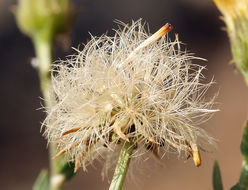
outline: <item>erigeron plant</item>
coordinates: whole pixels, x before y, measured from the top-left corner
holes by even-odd
[[[193,59],[200,59],[189,54],[180,48],[181,44],[178,39],[171,41],[165,36],[173,27],[168,23],[152,35],[146,31],[144,24],[139,20],[130,25],[119,22],[119,28],[115,31],[113,38],[103,34],[101,37],[92,37],[82,50],[77,50],[76,54],[69,57],[64,61],[58,61],[54,66],[52,77],[52,85],[56,101],[52,106],[47,107],[47,117],[43,123],[44,133],[49,143],[56,143],[58,147],[57,157],[63,154],[70,160],[75,161],[75,172],[80,166],[84,169],[96,159],[104,159],[107,167],[112,160],[114,155],[122,148],[110,189],[121,189],[130,159],[151,152],[159,159],[171,152],[177,152],[180,156],[183,151],[185,156],[192,155],[196,167],[201,164],[199,150],[206,144],[213,144],[214,140],[198,125],[208,120],[212,113],[218,111],[213,108],[215,96],[208,101],[204,96],[207,90],[214,82],[202,83],[204,77],[202,73],[205,67],[192,63]]]
[[[248,13],[247,15],[248,7],[248,1],[246,0],[213,0],[216,5],[223,15],[222,18],[226,25],[225,29],[228,35],[230,41],[231,49],[233,57],[233,61],[241,73],[242,73],[247,85],[248,85],[248,53],[247,55],[248,49]]]
[[[60,34],[69,30],[75,16],[75,10],[72,11],[70,0],[18,0],[18,5],[14,8],[17,24],[20,30],[31,39],[35,50],[36,60],[35,65],[39,75],[40,86],[45,105],[48,107],[53,103],[50,95],[51,91],[50,70],[51,71],[53,43],[56,37]],[[49,172],[49,176],[47,170],[42,170],[33,187],[34,190],[48,189],[51,190],[60,190],[64,184],[73,174],[73,164],[69,164],[62,159],[51,159],[56,150],[56,145],[50,142],[49,147],[49,157],[50,161]]]
[[[213,0],[213,1],[222,14],[222,18],[226,25],[225,29],[228,35],[230,43],[233,59],[233,61],[243,76],[247,86],[248,84],[248,13],[248,0]],[[243,158],[241,167],[241,171],[239,180],[230,190],[248,190],[248,123],[246,117],[246,121],[243,128],[243,133],[240,148]],[[215,162],[213,172],[213,184],[214,190],[223,190],[222,181],[219,167],[217,162]]]

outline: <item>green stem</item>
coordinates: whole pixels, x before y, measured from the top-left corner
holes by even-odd
[[[50,93],[51,84],[50,77],[50,71],[52,60],[52,44],[51,40],[44,39],[38,36],[34,38],[33,37],[33,41],[35,48],[36,55],[38,59],[38,69],[40,81],[41,90],[43,95],[45,104],[47,107],[51,106],[51,102],[49,93]]]
[[[115,170],[111,184],[109,190],[121,190],[123,185],[130,161],[132,152],[133,150],[133,145],[132,141],[128,142],[125,142],[122,148],[120,153],[118,162]]]
[[[37,36],[33,38],[33,41],[35,48],[36,55],[38,59],[38,69],[40,81],[41,90],[44,98],[45,106],[49,109],[51,106],[51,99],[50,92],[51,87],[50,70],[52,62],[52,40],[43,38],[41,36]],[[59,159],[53,159],[53,157],[56,153],[56,144],[52,143],[50,143],[49,147],[49,151],[50,173],[50,190],[58,190],[62,189],[63,183],[64,185],[65,177],[61,174],[59,174],[60,164],[59,165],[60,161]]]

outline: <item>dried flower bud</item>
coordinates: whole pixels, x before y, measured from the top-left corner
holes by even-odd
[[[223,19],[225,22],[227,27],[227,31],[230,39],[233,58],[237,66],[240,70],[241,72],[244,76],[247,84],[248,84],[248,13],[247,15],[248,9],[248,1],[246,0],[214,0],[214,2],[224,16]]]
[[[157,158],[169,152],[174,151],[179,153],[183,151],[193,156],[196,165],[199,166],[201,162],[198,148],[203,142],[212,143],[213,139],[207,135],[205,131],[197,126],[206,121],[212,113],[216,111],[211,109],[214,98],[209,101],[204,100],[204,94],[213,81],[205,84],[201,82],[204,67],[191,63],[190,59],[198,59],[180,50],[180,41],[171,42],[163,35],[170,31],[172,27],[168,24],[152,35],[146,32],[141,20],[137,20],[131,26],[121,23],[124,27],[117,29],[113,38],[105,35],[98,38],[94,37],[85,45],[84,49],[65,61],[59,61],[54,72],[52,79],[53,87],[57,100],[56,104],[48,109],[48,115],[44,122],[46,136],[49,142],[57,142],[60,150],[57,155],[66,154],[71,159],[76,161],[76,170],[81,166],[85,167],[97,158],[104,158],[112,163],[112,155],[117,151],[120,144],[131,139],[135,146],[134,155],[152,152]]]

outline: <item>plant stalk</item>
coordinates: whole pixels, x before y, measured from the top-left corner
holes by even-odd
[[[133,151],[133,144],[131,140],[130,141],[130,142],[125,141],[125,142],[120,152],[119,159],[117,163],[117,164],[112,180],[109,190],[121,190],[122,188],[129,165],[131,159],[131,155]]]
[[[52,100],[50,95],[51,91],[51,77],[50,72],[52,61],[52,41],[51,39],[43,38],[39,35],[35,37],[34,36],[33,41],[36,55],[38,59],[38,70],[40,82],[41,91],[43,95],[45,106],[49,109],[50,109]],[[49,152],[50,174],[50,190],[61,190],[63,185],[65,181],[65,177],[59,173],[60,166],[59,165],[59,158],[55,159],[53,159],[53,157],[56,153],[56,144],[50,142],[49,147]]]

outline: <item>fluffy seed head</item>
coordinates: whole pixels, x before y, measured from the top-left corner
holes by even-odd
[[[105,35],[94,37],[85,45],[82,51],[77,50],[77,54],[71,56],[67,61],[61,61],[57,64],[52,77],[52,83],[56,101],[53,107],[47,109],[48,115],[44,122],[46,136],[49,142],[57,142],[60,151],[57,155],[65,154],[76,163],[76,170],[81,166],[85,168],[95,159],[103,158],[111,161],[112,157],[117,151],[120,144],[131,139],[134,143],[135,149],[133,156],[137,156],[149,152],[160,158],[168,152],[184,152],[193,156],[193,160],[197,166],[201,164],[198,148],[203,142],[211,143],[212,139],[198,125],[208,119],[212,112],[213,99],[206,101],[204,97],[205,92],[212,83],[202,83],[203,76],[202,71],[204,67],[194,64],[190,60],[196,58],[180,50],[180,44],[178,40],[171,42],[163,35],[172,29],[169,24],[162,27],[159,31],[152,35],[145,30],[145,25],[139,20],[129,25],[119,22],[120,26],[113,37]]]

